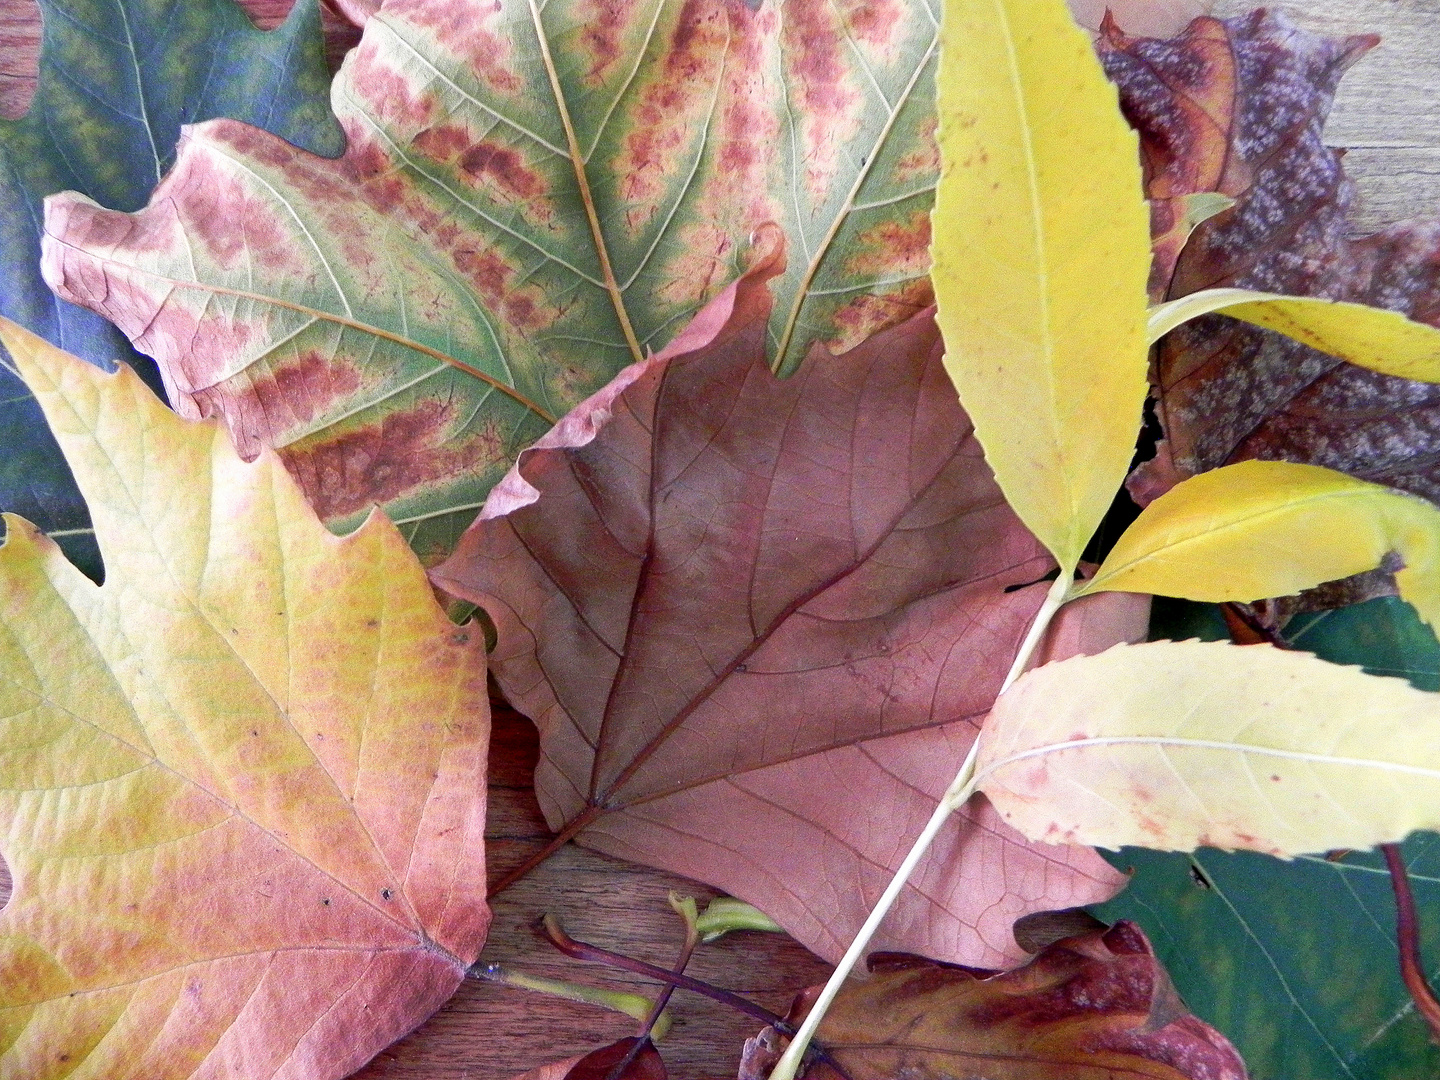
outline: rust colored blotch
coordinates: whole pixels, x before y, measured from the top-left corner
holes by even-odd
[[[461,155],[458,163],[461,171],[477,181],[489,184],[514,199],[532,199],[545,193],[546,185],[541,175],[526,167],[520,154],[515,149],[488,142],[482,142],[471,147]]]
[[[220,384],[194,390],[191,394],[201,416],[223,415],[241,456],[251,461],[264,446],[284,441],[285,433],[332,410],[336,402],[356,392],[362,384],[360,373],[350,364],[337,361],[316,350],[308,350],[292,360],[258,375],[245,371]]]
[[[928,272],[930,265],[929,248],[931,229],[929,209],[915,209],[906,220],[887,219],[861,233],[856,242],[857,252],[846,261],[846,271],[857,276],[883,274],[891,277],[906,274],[920,275]]]
[[[902,322],[934,303],[933,288],[928,277],[922,277],[905,283],[891,292],[880,294],[867,294],[856,298],[838,309],[832,317],[835,336],[825,344],[833,352],[843,352],[855,347],[878,331]]]
[[[451,428],[456,418],[456,405],[446,400],[424,399],[411,408],[324,442],[307,442],[283,449],[280,454],[321,517],[328,520],[343,518],[376,503],[384,503],[429,484],[444,481],[502,459],[505,449],[502,437],[490,427],[458,439]]]

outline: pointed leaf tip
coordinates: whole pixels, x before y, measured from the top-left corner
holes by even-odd
[[[1070,571],[1123,481],[1132,453],[1146,390],[1145,312],[1150,261],[1149,211],[1143,196],[1137,139],[1124,120],[1087,34],[1074,24],[1060,0],[954,0],[946,5],[938,86],[942,172],[933,219],[934,282],[949,371],[1006,497],[1029,527]]]
[[[1431,626],[1440,626],[1440,511],[1425,500],[1317,466],[1275,461],[1249,461],[1227,466],[1185,480],[1148,505],[1117,542],[1083,592],[1111,590],[1148,593],[1211,602],[1256,600],[1287,595],[1376,568],[1393,551],[1405,562],[1395,576],[1402,595]]]
[[[483,635],[452,625],[435,602],[418,561],[384,518],[343,539],[325,530],[273,453],[243,463],[218,424],[186,421],[170,412],[129,372],[108,375],[8,323],[0,334],[48,415],[89,502],[107,559],[104,587],[82,578],[50,542],[13,517],[0,559],[0,825],[15,891],[0,915],[0,1075],[33,1077],[75,1073],[182,1080],[200,1075],[339,1080],[424,1019],[451,994],[478,953],[488,924],[483,853],[488,706]]]

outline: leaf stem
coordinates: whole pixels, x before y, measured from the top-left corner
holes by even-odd
[[[1431,1029],[1433,1039],[1440,1043],[1440,1006],[1425,977],[1419,943],[1419,929],[1415,903],[1402,853],[1397,843],[1380,844],[1390,873],[1396,900],[1397,945],[1402,978],[1419,1012]]]
[[[553,58],[537,0],[528,0],[544,66],[548,76],[567,141],[567,146],[587,220],[600,264],[603,279],[625,339],[635,360],[640,362],[645,356],[632,326],[621,290],[610,260],[608,249],[586,173],[586,166]]]
[[[647,1036],[653,1031],[653,1038],[661,1039],[671,1026],[670,1015],[655,1010],[653,1002],[639,994],[594,987],[544,977],[513,970],[497,963],[490,963],[472,968],[469,974],[480,979],[582,1003],[598,1005],[651,1024]]]
[[[602,963],[700,994],[710,999],[729,1006],[754,1019],[783,1032],[791,1030],[784,1019],[764,1008],[738,995],[704,982],[570,937],[555,917],[547,914],[541,922],[539,932],[562,953],[575,959]]]
[[[930,819],[882,894],[771,1074],[769,1080],[794,1080],[809,1044],[829,1007],[870,942],[876,931],[921,859],[952,813],[966,802],[973,792],[973,782],[981,735],[977,737],[955,778],[941,799]],[[1002,694],[1019,678],[1042,641],[1049,624],[1071,593],[1072,581],[1062,568],[1061,574],[1052,585],[1029,630],[1001,687]]]
[[[544,846],[513,869],[505,873],[490,886],[486,896],[488,901],[516,883],[545,861],[586,827],[598,816],[599,807],[589,806],[559,832],[554,835]]]

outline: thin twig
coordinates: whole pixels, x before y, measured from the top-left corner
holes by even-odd
[[[657,997],[635,1041],[626,1054],[609,1072],[606,1080],[623,1080],[626,1071],[645,1047],[653,1043],[652,1032],[655,1024],[668,1004],[676,988],[675,984],[667,983]],[[676,911],[685,919],[686,935],[672,972],[677,975],[683,975],[700,939],[694,920],[694,900],[687,900],[688,912],[677,906]],[[672,906],[676,906],[680,899],[672,891],[671,896]]]
[[[731,1007],[788,1035],[793,1033],[793,1028],[781,1017],[738,995],[685,975],[676,973],[631,957],[609,951],[598,946],[576,940],[569,936],[553,916],[547,915],[537,926],[537,931],[561,952],[575,959],[598,962],[650,978],[666,984],[689,990]]]
[[[1419,930],[1415,904],[1404,860],[1398,844],[1388,843],[1380,845],[1388,866],[1396,899],[1397,925],[1397,943],[1402,978],[1418,1010],[1429,1026],[1436,1041],[1440,1041],[1440,1006],[1425,976],[1419,942]]]

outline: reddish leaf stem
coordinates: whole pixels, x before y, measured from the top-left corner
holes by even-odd
[[[1405,864],[1398,844],[1389,843],[1380,845],[1390,873],[1396,900],[1397,922],[1397,941],[1402,978],[1418,1010],[1429,1026],[1436,1041],[1440,1043],[1440,1006],[1425,977],[1419,943],[1419,928],[1415,904]]]
[[[783,1018],[738,995],[685,975],[669,970],[571,938],[554,917],[548,914],[537,926],[537,931],[561,952],[575,959],[602,963],[659,981],[665,984],[689,990],[731,1007],[786,1034],[791,1034],[794,1030]]]
[[[492,899],[500,893],[512,886],[545,861],[591,823],[599,813],[599,807],[590,806],[550,839],[543,848],[528,858],[517,867],[503,874],[488,890],[487,899]]]
[[[645,1047],[651,1045],[653,1028],[669,1002],[676,988],[675,983],[666,983],[658,996],[636,1039],[626,1054],[609,1072],[606,1080],[623,1080],[626,1071]],[[700,939],[693,920],[693,901],[686,919],[686,937],[672,971],[682,976]],[[672,905],[676,897],[672,892]]]

